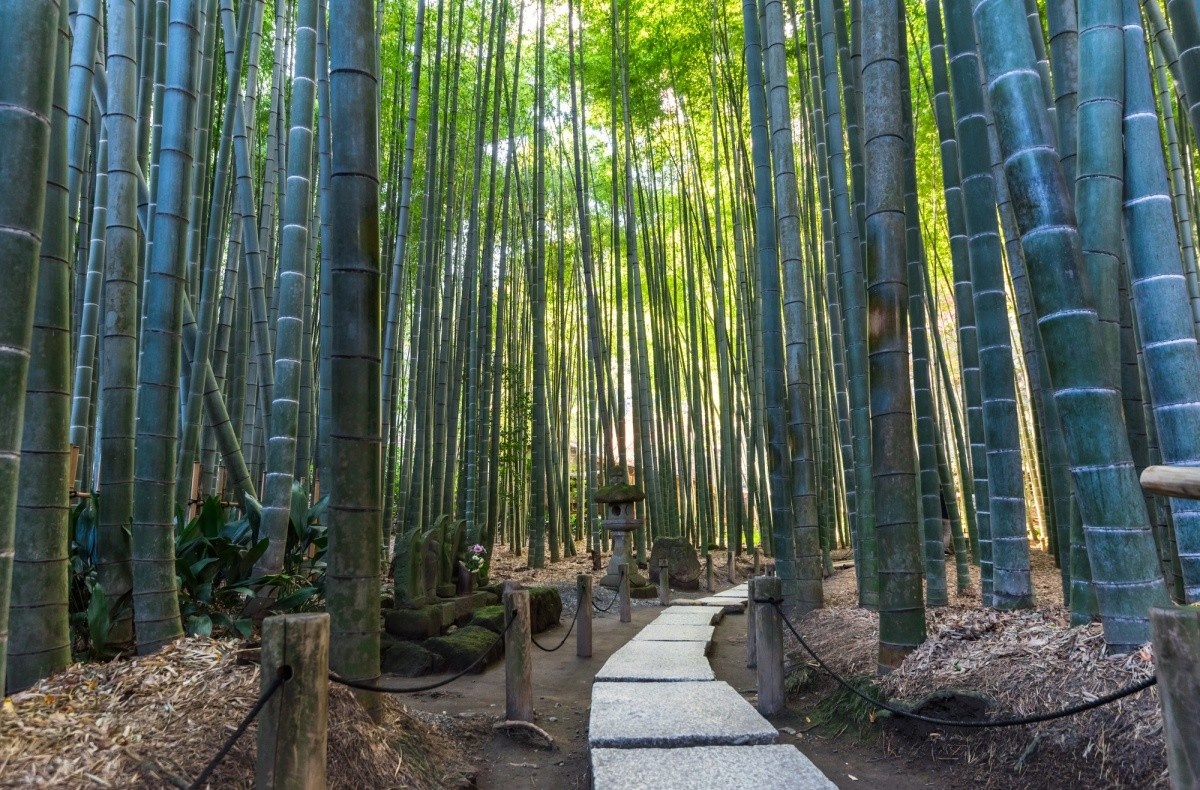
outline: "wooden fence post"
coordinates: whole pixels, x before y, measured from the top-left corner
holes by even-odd
[[[747,659],[746,664],[747,668],[755,668],[757,661],[757,636],[756,629],[757,615],[757,606],[754,602],[755,598],[756,581],[753,576],[747,581],[748,591],[748,604],[746,612],[747,618]]]
[[[506,621],[516,618],[506,632],[505,645],[506,699],[506,720],[532,722],[534,718],[531,672],[531,628],[529,594],[528,590],[512,589],[505,591],[504,602]]]
[[[670,592],[668,562],[665,558],[658,561],[658,594],[660,606],[668,606],[670,602]]]
[[[620,574],[620,578],[618,590],[619,600],[619,614],[621,623],[627,623],[631,622],[630,581],[628,563],[623,563],[619,566]]]
[[[707,591],[712,594],[715,590],[713,564],[711,551],[706,551],[705,555],[706,575],[706,579]]]
[[[1152,608],[1149,614],[1160,702],[1163,712],[1163,723],[1171,787],[1180,790],[1200,787],[1200,609],[1189,607]]]
[[[586,658],[592,656],[592,642],[593,608],[592,602],[593,590],[593,580],[591,574],[577,574],[578,607],[577,644],[577,657]]]
[[[727,580],[732,585],[737,585],[737,577],[736,558],[732,548],[727,551]]]
[[[782,625],[779,611],[768,601],[782,598],[782,581],[776,577],[759,577],[755,583],[754,605],[757,609],[755,626],[757,658],[756,667],[758,698],[757,710],[764,715],[773,715],[783,709],[785,701],[784,694]]]
[[[325,788],[326,781],[328,693],[329,615],[325,613],[306,613],[269,617],[263,621],[261,659],[260,693],[265,692],[277,676],[287,680],[262,710],[258,723],[255,788]]]
[[[762,552],[761,547],[756,546],[754,549],[753,558],[753,567],[752,576],[756,576],[761,575],[762,561]]]

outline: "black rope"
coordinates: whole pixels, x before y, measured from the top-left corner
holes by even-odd
[[[204,786],[210,776],[245,732],[249,725],[259,714],[266,704],[281,687],[286,682],[286,678],[281,674],[274,678],[266,691],[259,698],[243,720],[190,786],[189,790],[196,790]]]
[[[598,611],[602,613],[606,613],[611,610],[613,606],[619,598],[619,592],[617,592],[612,599],[611,599],[606,607],[601,607],[595,603],[595,598],[593,598],[592,603],[593,607]]]
[[[553,648],[547,648],[540,644],[533,638],[531,630],[530,638],[535,647],[545,652],[551,653],[556,651],[562,647],[569,637],[578,619],[580,606],[577,604],[571,624],[567,632],[559,643]]]
[[[390,688],[342,678],[333,672],[329,672],[329,680],[334,683],[360,690],[380,692],[392,694],[402,694],[423,692],[433,690],[448,685],[469,673],[485,660],[495,647],[504,637],[515,621],[515,613],[509,619],[505,627],[487,651],[483,652],[475,661],[452,677],[428,685],[406,688]]]
[[[1092,701],[1056,711],[1016,718],[983,720],[951,720],[928,717],[878,700],[859,690],[832,670],[815,652],[800,635],[780,607],[779,601],[766,601],[773,605],[790,631],[809,654],[816,660],[818,664],[842,686],[870,704],[903,717],[939,726],[974,728],[998,728],[1034,724],[1074,715],[1103,706],[1151,687],[1157,683],[1156,675]]]

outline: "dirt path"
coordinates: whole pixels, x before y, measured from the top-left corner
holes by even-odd
[[[593,677],[609,656],[662,611],[653,605],[633,609],[633,623],[621,625],[615,611],[604,614],[595,612],[593,656],[589,659],[576,658],[574,634],[555,654],[534,650],[533,678],[537,724],[553,737],[559,749],[550,752],[520,738],[489,731],[490,724],[502,718],[504,705],[504,664],[495,664],[481,675],[466,677],[445,689],[405,698],[410,707],[456,718],[480,733],[473,745],[478,788],[549,788],[564,790],[589,787],[587,733]],[[780,743],[793,743],[842,788],[884,787],[905,790],[935,786],[941,788],[963,786],[954,775],[928,763],[909,764],[901,757],[887,754],[877,743],[861,743],[847,733],[833,738],[818,734],[807,720],[821,694],[808,694],[791,700],[788,711],[771,719],[774,726],[794,729],[797,735],[781,734]],[[755,671],[745,668],[746,618],[728,614],[716,629],[710,661],[718,678],[727,682],[754,702]],[[560,626],[537,637],[539,642],[550,647],[562,639],[570,621],[565,620]]]

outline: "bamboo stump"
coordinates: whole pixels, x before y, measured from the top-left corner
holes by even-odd
[[[577,579],[578,598],[577,603],[578,610],[577,639],[577,657],[584,658],[590,657],[592,653],[593,609],[592,605],[593,587],[593,580],[591,574],[578,574]]]
[[[506,618],[511,624],[506,631],[505,642],[506,711],[506,720],[532,722],[534,718],[531,672],[531,631],[529,594],[527,590],[511,589],[504,592],[504,603]]]
[[[664,559],[660,559],[658,563],[658,596],[660,606],[668,606],[670,602],[670,593],[669,578],[668,561]]]
[[[323,612],[269,617],[263,623],[261,658],[260,693],[264,693],[277,676],[287,680],[262,710],[258,724],[255,788],[325,788],[326,782],[328,695],[329,615]]]
[[[1177,790],[1200,787],[1200,609],[1184,607],[1150,609],[1150,621],[1160,702],[1163,712],[1163,722],[1171,787]]]
[[[756,664],[758,698],[757,709],[764,716],[773,715],[783,709],[785,700],[784,694],[782,624],[779,611],[768,601],[781,599],[782,595],[782,581],[776,577],[760,577],[755,580],[753,604],[756,610],[755,614]]]

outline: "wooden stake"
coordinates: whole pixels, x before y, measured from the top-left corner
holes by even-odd
[[[713,564],[711,551],[706,551],[705,555],[706,575],[706,579],[707,591],[711,593],[716,591],[715,590]]]
[[[586,658],[592,656],[592,643],[593,609],[592,603],[593,589],[593,580],[590,574],[577,574],[578,607],[577,640],[577,657]]]
[[[620,572],[620,578],[618,592],[620,600],[619,605],[620,623],[631,623],[630,581],[627,563],[623,563],[619,566]]]
[[[752,575],[755,576],[761,575],[762,563],[762,554],[761,547],[755,547],[753,555],[753,568]]]
[[[732,585],[737,585],[737,572],[735,555],[732,550],[727,550],[727,576],[728,582]]]
[[[507,630],[505,640],[506,710],[506,720],[532,722],[534,718],[531,672],[531,661],[532,655],[529,591],[513,589],[505,591],[504,602],[506,618],[515,620]]]
[[[329,615],[323,612],[269,617],[263,623],[260,688],[264,693],[277,676],[288,678],[263,709],[258,721],[256,788],[324,788],[326,784],[328,693]]]
[[[660,606],[668,606],[670,602],[670,594],[668,562],[665,558],[658,561],[658,594]]]
[[[192,520],[198,516],[200,509],[200,484],[202,469],[201,461],[195,461],[193,465],[189,498],[188,521]]]
[[[1163,723],[1170,783],[1174,790],[1200,788],[1200,609],[1189,607],[1150,608],[1150,622],[1160,702],[1163,712]]]
[[[747,668],[755,668],[757,661],[757,652],[756,615],[757,607],[754,602],[756,586],[755,578],[751,577],[747,582],[748,590],[748,604],[746,612],[747,618],[747,655],[746,664]]]
[[[773,715],[783,709],[785,701],[784,697],[782,624],[778,610],[768,601],[782,597],[782,581],[776,577],[757,577],[755,585],[755,594],[753,606],[757,609],[755,626],[757,659],[756,668],[758,699],[757,710],[764,715]]]

